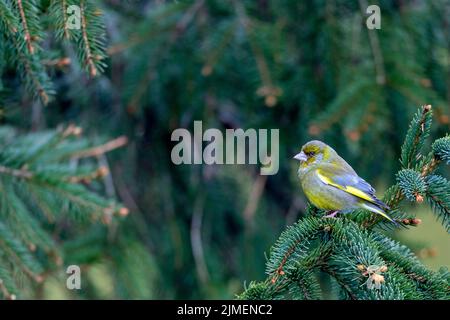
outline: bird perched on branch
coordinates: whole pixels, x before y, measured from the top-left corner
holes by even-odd
[[[345,213],[352,210],[359,209],[365,209],[380,215],[397,225],[399,224],[385,213],[390,208],[376,197],[374,188],[364,180],[360,178],[350,165],[336,153],[336,151],[326,144],[320,141],[314,140],[307,143],[302,147],[301,152],[293,157],[300,162],[298,173],[304,193],[312,204],[317,207],[332,212],[325,217],[334,217],[338,212]]]

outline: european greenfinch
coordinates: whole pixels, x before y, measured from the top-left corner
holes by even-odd
[[[314,140],[307,143],[302,147],[301,152],[294,156],[295,159],[300,161],[298,172],[302,188],[306,196],[311,203],[318,208],[333,212],[325,217],[334,217],[338,212],[345,213],[357,209],[365,209],[382,216],[397,225],[399,224],[386,214],[386,210],[390,210],[388,206],[376,197],[374,188],[368,183],[364,179],[360,178],[354,170],[344,159],[340,157],[334,149],[320,141]]]

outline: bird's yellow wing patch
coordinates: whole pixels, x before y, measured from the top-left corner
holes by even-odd
[[[319,178],[323,183],[333,186],[339,189],[349,193],[355,196],[370,202],[372,202],[375,200],[370,195],[358,189],[351,186],[343,186],[333,182],[330,178],[326,177],[319,169],[316,171]]]

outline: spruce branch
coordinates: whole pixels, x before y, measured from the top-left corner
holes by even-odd
[[[12,7],[10,6],[8,2],[1,1],[0,4],[0,26],[5,30],[7,30],[3,32],[6,34],[12,35],[11,36],[17,33],[19,29],[19,19],[14,15]]]
[[[379,234],[376,237],[379,244],[380,252],[381,256],[387,261],[389,266],[394,266],[403,274],[414,282],[413,291],[418,290],[422,299],[448,299],[450,295],[449,287],[450,283],[435,273],[427,269],[415,256],[413,252],[403,245],[383,235]]]
[[[54,92],[53,87],[47,74],[42,64],[40,63],[38,55],[30,53],[26,48],[27,45],[23,43],[23,39],[21,39],[20,32],[16,32],[13,30],[5,29],[8,31],[6,36],[10,41],[10,47],[14,54],[13,60],[20,73],[21,78],[24,80],[26,90],[30,93],[33,98],[39,98],[44,105],[48,104],[51,96]]]
[[[102,18],[103,14],[99,7],[95,6],[93,2],[88,0],[83,0],[78,3],[71,1],[64,0],[62,1],[52,1],[49,8],[49,15],[55,22],[55,29],[56,37],[60,40],[69,40],[75,44],[75,48],[82,66],[86,68],[91,77],[95,77],[102,72],[106,66],[104,62],[107,56],[106,51],[106,36],[105,27]],[[66,12],[69,5],[76,3],[80,9],[80,30],[69,30],[67,23],[68,17]]]
[[[90,149],[81,151],[82,152],[75,153],[71,155],[72,160],[73,159],[77,159],[82,158],[99,156],[116,149],[120,148],[124,146],[128,143],[128,138],[124,136],[121,136],[108,142],[102,145],[96,146]]]
[[[5,299],[10,300],[16,300],[16,295],[10,292],[6,286],[4,285],[4,281],[1,277],[0,279],[0,292],[3,296]]]
[[[35,49],[32,43],[32,38],[29,29],[23,5],[22,4],[22,0],[16,0],[16,1],[20,15],[25,36],[24,37],[24,38],[26,42],[27,48],[30,54],[34,54],[35,53]]]
[[[19,188],[20,184],[12,184],[9,180],[0,179],[0,190],[1,194],[0,199],[0,209],[2,212],[2,216],[9,222],[8,226],[14,234],[18,235],[29,248],[31,252],[34,252],[38,247],[43,249],[46,253],[52,253],[58,256],[62,255],[58,251],[55,243],[51,237],[41,229],[39,219],[32,215],[29,215],[29,210],[26,203],[22,200],[29,196],[29,193],[25,192]]]
[[[419,203],[423,202],[424,195],[427,187],[425,181],[420,173],[414,170],[410,169],[404,169],[399,171],[397,175],[398,184],[402,193],[407,199],[411,201],[415,201]]]
[[[3,255],[0,255],[0,297],[2,297],[5,299],[11,300],[15,300],[17,298],[19,291],[9,271],[5,266],[8,265]]]
[[[27,170],[25,169],[18,169],[10,168],[0,165],[0,174],[7,174],[18,178],[29,179],[33,177],[33,174]]]
[[[81,19],[81,27],[82,37],[85,53],[84,51],[85,61],[88,66],[90,75],[94,77],[98,74],[97,68],[94,62],[94,58],[91,47],[91,43],[88,36],[87,25],[86,10],[84,1],[80,1]]]
[[[20,61],[24,64],[19,67],[23,70],[24,77],[27,81],[28,90],[31,92],[33,97],[39,97],[43,105],[47,105],[50,100],[50,96],[54,93],[49,79],[45,71],[41,70],[41,65],[37,64],[34,60],[29,59],[23,54],[19,53]]]
[[[349,299],[446,299],[450,298],[449,280],[425,268],[408,248],[376,231],[373,227],[392,227],[392,223],[360,210],[341,219],[328,220],[321,218],[316,209],[310,206],[308,210],[308,216],[301,219],[283,232],[272,248],[266,266],[268,277],[264,282],[251,285],[239,298],[319,298],[314,276],[315,270],[321,270],[334,279],[344,296]],[[422,220],[407,215],[399,207],[404,198],[419,204],[427,199],[446,229],[449,230],[450,214],[450,181],[434,173],[439,164],[447,161],[448,151],[450,144],[447,136],[437,140],[432,145],[432,151],[425,156],[420,153],[431,127],[431,106],[423,106],[415,115],[408,130],[402,149],[401,160],[403,169],[397,173],[397,182],[386,191],[384,199],[391,208],[388,213],[403,226],[418,226]]]
[[[321,293],[320,286],[318,282],[314,273],[310,270],[302,268],[298,268],[289,275],[290,284],[288,288],[289,294],[292,299],[301,300],[317,300],[321,298]]]
[[[432,151],[436,159],[435,162],[442,161],[446,163],[446,164],[450,164],[450,136],[446,135],[448,136],[446,136],[435,141],[432,146]]]
[[[70,219],[82,230],[101,222],[107,226],[112,226],[116,217],[125,217],[130,211],[114,200],[107,198],[93,191],[99,187],[89,188],[92,184],[103,185],[97,180],[109,173],[103,165],[97,168],[90,165],[89,159],[118,147],[117,142],[100,146],[96,148],[85,142],[80,144],[77,140],[83,140],[80,128],[72,125],[51,131],[20,135],[10,130],[0,130],[0,141],[4,142],[3,147],[0,151],[0,244],[0,280],[4,281],[5,286],[0,288],[0,295],[10,297],[16,281],[14,274],[22,273],[34,283],[41,283],[50,275],[62,266],[64,253],[58,233],[59,226],[53,235],[49,233],[49,223],[52,228]],[[70,153],[83,155],[83,161],[63,157]],[[64,237],[71,236],[72,231],[66,230]],[[119,144],[123,145],[124,139],[120,139]],[[13,280],[8,285],[8,277]]]
[[[67,0],[52,0],[49,7],[49,14],[54,22],[56,35],[58,39],[63,39],[68,40],[72,38],[71,33],[67,26],[68,17],[67,16],[67,9],[68,5]]]
[[[279,277],[283,276],[291,270],[301,257],[304,257],[306,253],[306,249],[312,240],[313,240],[318,236],[318,232],[323,228],[324,221],[315,217],[309,217],[302,222],[295,224],[282,233],[279,239],[271,250],[270,258],[267,264],[267,274],[271,275],[272,279],[271,278],[272,283],[276,283]]]
[[[43,281],[41,274],[43,270],[41,264],[30,253],[26,246],[18,239],[12,234],[7,226],[0,222],[0,247],[16,266],[20,268],[29,278],[39,283]]]
[[[245,288],[244,292],[243,292],[235,297],[240,300],[271,300],[276,299],[275,292],[272,290],[273,286],[269,286],[268,283],[264,282],[250,282],[249,286]]]
[[[371,233],[366,229],[360,227],[352,221],[349,221],[344,224],[335,224],[340,227],[331,235],[336,243],[328,264],[328,269],[334,270],[338,280],[346,283],[351,293],[358,299],[403,299],[404,295],[391,270],[382,268],[386,265],[384,260],[380,257],[377,246]],[[378,283],[375,288],[379,288],[379,290],[372,290],[372,281]]]
[[[431,105],[425,105],[414,115],[409,128],[401,151],[401,161],[403,169],[397,175],[397,179],[398,183],[389,188],[385,193],[383,199],[391,208],[391,214],[395,220],[400,221],[402,225],[411,225],[411,219],[407,219],[405,224],[405,217],[400,219],[396,214],[399,205],[405,197],[411,201],[422,203],[426,194],[428,200],[434,209],[439,208],[441,209],[434,212],[440,212],[445,217],[448,210],[442,201],[438,200],[437,195],[430,197],[428,189],[431,188],[427,182],[428,177],[435,171],[440,163],[445,160],[450,149],[450,139],[446,136],[435,141],[432,145],[432,150],[424,157],[420,152],[431,129],[432,111]],[[378,216],[372,216],[365,222],[365,226],[370,227],[375,225],[382,226],[387,224]],[[442,221],[446,230],[448,227],[446,217]],[[437,189],[442,189],[442,185]]]
[[[30,93],[33,98],[39,98],[44,105],[48,104],[53,93],[53,89],[48,76],[43,66],[40,62],[39,54],[36,54],[39,47],[34,41],[42,38],[41,29],[39,25],[38,10],[33,0],[24,2],[16,0],[12,6],[9,2],[0,2],[0,31],[6,43],[5,47],[11,51],[11,61],[18,70],[21,77],[24,81],[26,90]],[[14,12],[17,11],[17,16]]]
[[[437,168],[441,161],[439,159],[433,151],[427,155],[419,165],[419,168],[421,168],[421,176],[424,177],[431,174]]]
[[[325,267],[322,267],[322,270],[330,275],[337,283],[340,287],[346,294],[351,300],[357,300],[357,296],[353,293],[351,288],[342,277],[340,277],[338,272],[327,266],[323,266]]]
[[[426,180],[427,186],[426,197],[431,206],[432,206],[433,210],[441,221],[445,229],[450,233],[450,181],[449,181],[443,177],[436,175],[429,175]]]
[[[411,168],[414,166],[418,153],[421,149],[427,137],[428,137],[431,126],[432,118],[432,110],[431,105],[425,105],[416,113],[411,123],[406,136],[405,141],[402,147],[401,152],[401,163],[404,168]]]

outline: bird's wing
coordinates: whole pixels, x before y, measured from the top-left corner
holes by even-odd
[[[364,200],[374,204],[384,209],[389,209],[388,206],[378,199],[376,197],[374,188],[368,183],[357,175],[350,172],[335,165],[330,164],[326,164],[315,170],[317,174],[322,182],[326,184],[337,188]]]

